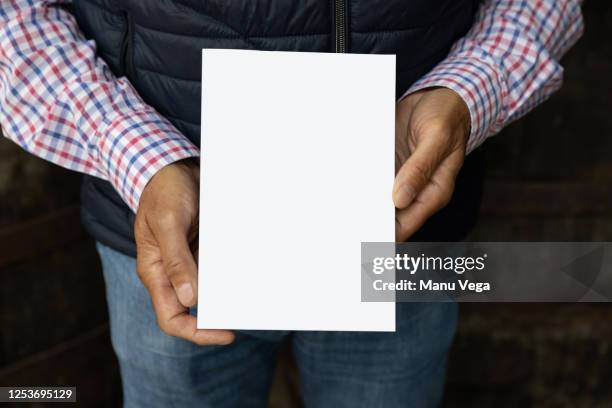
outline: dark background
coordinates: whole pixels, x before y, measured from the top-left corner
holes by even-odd
[[[102,276],[93,243],[83,232],[78,221],[78,194],[79,176],[28,155],[6,139],[0,139],[0,385],[76,385],[82,406],[118,406],[121,396],[117,367],[110,345]],[[486,143],[488,170],[481,215],[471,239],[485,241],[612,241],[612,4],[606,0],[588,0],[584,8],[587,33],[565,59],[566,76],[564,88],[545,104]],[[612,304],[462,304],[459,329],[451,357],[446,400],[447,407],[579,407],[612,406]],[[289,358],[284,355],[270,404],[275,408],[295,407],[295,374]]]

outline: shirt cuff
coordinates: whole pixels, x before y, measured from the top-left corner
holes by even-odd
[[[122,198],[135,213],[138,208],[140,197],[145,187],[152,177],[163,167],[179,160],[195,157],[199,157],[199,149],[167,120],[153,110],[145,110],[115,117],[103,127],[104,137],[99,138],[100,142],[99,151],[103,166],[106,170],[107,180],[111,183]]]
[[[468,54],[449,56],[431,71],[411,86],[404,96],[426,88],[437,87],[444,87],[455,91],[464,101],[469,109],[471,121],[471,130],[468,140],[466,154],[472,151],[484,142],[487,137],[499,131],[503,125],[503,101],[507,91],[501,74],[496,70],[494,61],[484,56],[476,56]]]

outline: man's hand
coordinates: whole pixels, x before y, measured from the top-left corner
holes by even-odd
[[[197,163],[187,160],[169,165],[163,168],[153,177],[144,190],[141,197],[135,223],[135,234],[137,249],[137,267],[138,275],[149,292],[160,328],[168,335],[180,337],[201,345],[228,344],[234,340],[233,333],[223,330],[197,330],[196,325],[196,318],[189,314],[189,307],[196,305],[197,281],[197,267],[193,253],[197,249],[199,188],[199,169]]]
[[[466,105],[459,95],[447,88],[434,88],[420,91],[408,96],[397,105],[396,118],[396,177],[393,192],[393,198],[396,208],[396,238],[398,242],[405,241],[413,234],[434,214],[448,204],[452,196],[456,177],[464,161],[466,145],[470,130],[470,114]]]

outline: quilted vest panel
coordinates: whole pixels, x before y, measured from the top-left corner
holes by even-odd
[[[146,102],[155,108],[198,146],[200,141],[200,84],[202,48],[222,48],[297,51],[373,53],[397,54],[397,79],[396,90],[399,95],[446,56],[452,44],[470,28],[478,0],[165,0],[74,0],[74,13],[81,28],[88,37],[96,41],[98,52],[116,75],[128,78]],[[125,253],[134,255],[133,232],[133,215],[107,182],[86,175],[82,192],[83,220],[86,228],[98,240]]]

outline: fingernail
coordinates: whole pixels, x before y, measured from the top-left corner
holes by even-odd
[[[408,206],[415,198],[416,194],[413,188],[406,184],[401,184],[395,189],[394,200],[396,207],[400,208],[404,208]]]
[[[183,283],[177,288],[176,292],[180,302],[184,305],[188,307],[192,305],[194,300],[195,294],[192,285],[189,283]]]

